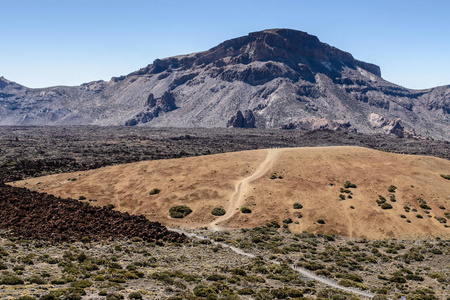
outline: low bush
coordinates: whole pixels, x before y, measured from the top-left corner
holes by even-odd
[[[29,283],[34,284],[32,283],[40,285],[45,284],[46,284],[46,280],[45,280],[39,276],[32,276],[26,279]]]
[[[325,221],[322,219],[320,219],[316,222],[319,224],[325,224]]]
[[[238,294],[241,295],[251,295],[255,294],[255,292],[252,288],[246,287],[248,288],[245,288],[238,290]]]
[[[273,228],[277,229],[281,227],[280,224],[276,221],[271,221],[271,222],[266,224],[266,227]]]
[[[392,185],[390,187],[389,185],[388,192],[395,193],[395,192],[397,188],[396,186]]]
[[[155,195],[160,193],[161,191],[161,190],[157,188],[153,188],[149,193],[149,195]]]
[[[12,275],[8,275],[0,279],[0,284],[5,285],[19,285],[24,284],[24,280],[19,277]]]
[[[284,224],[289,224],[293,223],[293,220],[290,218],[288,218],[284,220],[283,221]]]
[[[121,294],[114,293],[110,294],[107,294],[106,299],[107,300],[120,300],[124,299],[124,296]]]
[[[172,218],[183,218],[192,213],[192,209],[187,206],[181,205],[178,206],[170,207],[169,214]]]
[[[7,270],[8,268],[6,264],[1,261],[0,262],[0,270]]]
[[[431,210],[431,206],[430,208],[426,203],[422,203],[421,205],[420,203],[420,208],[428,210]]]
[[[383,203],[382,205],[381,203],[381,208],[384,209],[392,209],[393,207],[391,204],[387,203]]]
[[[449,175],[441,174],[440,176],[445,179],[450,180],[450,173]]]
[[[214,208],[211,212],[212,215],[217,216],[222,216],[226,214],[226,213],[225,209],[224,209],[220,207],[215,207],[217,208]]]
[[[293,208],[296,209],[302,209],[303,207],[300,203],[296,202],[293,204]]]
[[[356,184],[349,182],[351,181],[346,181],[344,184],[344,188],[348,189],[349,188],[357,188]]]
[[[128,296],[129,299],[139,300],[143,299],[143,297],[141,293],[139,292],[131,292]]]
[[[253,212],[252,211],[248,206],[245,206],[241,208],[241,212],[245,214],[249,214]]]

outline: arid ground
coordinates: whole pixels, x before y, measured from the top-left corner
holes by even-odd
[[[209,227],[213,229],[230,228],[248,228],[263,225],[272,221],[294,220],[288,227],[294,232],[305,231],[372,239],[435,236],[448,236],[450,230],[444,221],[450,208],[450,181],[440,176],[450,171],[450,161],[432,157],[393,154],[359,147],[317,147],[313,148],[288,148],[247,151],[180,159],[149,161],[119,165],[82,172],[58,174],[15,182],[14,185],[67,198],[91,200],[91,204],[105,206],[111,203],[120,211],[143,215],[171,227],[194,228]],[[189,206],[193,212],[185,218],[179,219],[169,217],[169,208],[179,205]],[[227,213],[223,216],[216,217],[210,213],[216,207],[224,208]],[[241,208],[245,206],[251,208],[251,213],[242,213]],[[150,191],[155,188],[161,191],[150,196]],[[347,181],[357,186],[353,187],[344,186]],[[302,209],[294,208],[294,203],[300,203]]]

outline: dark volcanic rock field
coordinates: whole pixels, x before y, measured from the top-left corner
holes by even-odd
[[[198,129],[131,127],[70,126],[66,127],[51,126],[43,127],[6,127],[0,127],[0,181],[8,182],[48,174],[91,169],[111,165],[146,160],[175,158],[247,150],[280,147],[305,147],[351,145],[398,153],[429,155],[450,159],[450,143],[446,141],[409,139],[383,135],[367,135],[358,133],[336,132],[326,130],[307,132],[296,130],[229,129]]]
[[[0,183],[0,229],[10,230],[14,236],[27,239],[35,239],[56,242],[93,241],[107,239],[139,237],[146,241],[160,244],[164,242],[182,242],[186,240],[186,236],[171,231],[157,222],[151,222],[143,216],[137,216],[119,212],[105,207],[91,206],[87,203],[71,199],[61,199],[51,195],[32,192],[27,189],[12,187]]]

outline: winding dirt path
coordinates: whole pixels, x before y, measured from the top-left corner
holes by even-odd
[[[291,268],[305,277],[309,279],[318,281],[322,283],[331,287],[353,293],[366,298],[374,298],[375,294],[368,292],[362,291],[355,288],[343,286],[332,280],[316,275],[308,270],[294,265],[290,265]],[[238,254],[246,256],[251,258],[255,258],[256,256],[255,254],[246,252],[240,249],[221,242],[217,242],[211,239],[206,236],[201,236],[194,233],[191,233],[181,229],[167,228],[170,230],[182,234],[184,234],[189,237],[194,238],[211,241],[210,242],[215,245],[219,245],[225,248],[228,248]],[[280,262],[275,260],[267,260],[276,264],[280,264]]]
[[[239,181],[235,185],[235,190],[233,194],[229,205],[226,211],[226,214],[212,221],[208,226],[208,229],[218,231],[224,228],[219,227],[218,225],[227,221],[233,217],[237,213],[244,202],[245,198],[244,198],[247,187],[249,183],[259,178],[265,174],[272,166],[275,160],[281,151],[281,149],[268,149],[266,158],[258,167],[253,174]]]

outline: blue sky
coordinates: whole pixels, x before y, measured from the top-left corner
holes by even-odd
[[[0,0],[0,75],[29,87],[43,87],[57,85],[75,85],[94,80],[108,80],[113,76],[125,75],[151,63],[154,59],[207,50],[225,40],[245,35],[250,32],[273,28],[288,28],[305,31],[318,37],[321,41],[353,54],[355,58],[381,66],[383,78],[409,88],[425,88],[450,84],[450,16],[450,1],[445,0],[427,1],[379,0],[375,1],[297,0],[258,1],[234,0],[211,1],[193,0]]]

